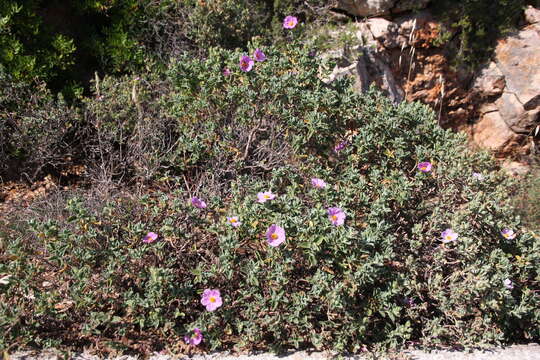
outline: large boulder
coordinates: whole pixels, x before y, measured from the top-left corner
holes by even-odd
[[[488,112],[481,112],[479,120],[475,126],[474,139],[480,145],[500,153],[517,152],[526,152],[515,148],[511,151],[510,146],[516,147],[524,143],[524,138],[532,134],[540,125],[540,23],[536,21],[540,11],[529,7],[526,12],[526,18],[531,24],[520,31],[499,41],[492,62],[480,72],[474,83],[473,88],[481,98],[485,99],[482,107],[492,109]]]
[[[494,151],[498,155],[502,156],[513,153],[516,148],[522,146],[525,137],[514,132],[509,128],[501,116],[500,112],[496,109],[487,104],[481,110],[481,116],[479,121],[472,128],[473,141],[478,145],[483,148]]]
[[[376,16],[403,12],[411,10],[418,10],[426,7],[430,0],[338,0],[338,7],[352,15],[361,17]]]

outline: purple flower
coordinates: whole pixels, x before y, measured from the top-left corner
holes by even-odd
[[[311,181],[312,186],[316,188],[325,188],[327,185],[325,181],[321,179],[317,178],[312,178]]]
[[[266,233],[266,237],[269,245],[273,247],[277,247],[278,246],[285,241],[286,238],[285,231],[283,228],[275,224],[272,224],[268,229]]]
[[[258,48],[255,50],[253,55],[256,61],[261,62],[265,61],[266,60],[266,56],[263,52],[263,51]]]
[[[348,142],[346,141],[342,141],[338,143],[334,148],[334,152],[336,152],[336,153],[344,149],[348,144]]]
[[[429,162],[422,162],[418,164],[418,168],[420,171],[425,173],[430,172],[432,168],[432,164]]]
[[[191,200],[192,205],[198,208],[202,209],[207,207],[206,203],[202,200],[196,197],[192,197]]]
[[[193,333],[191,336],[187,335],[184,337],[184,341],[189,345],[198,345],[202,342],[203,338],[202,332],[198,328],[194,328]]]
[[[401,299],[402,303],[402,304],[410,307],[414,306],[415,302],[413,298],[407,297],[405,297]]]
[[[272,200],[277,196],[270,191],[265,191],[267,192],[260,192],[257,194],[258,200],[256,200],[260,203],[263,203],[269,200]]]
[[[283,28],[288,29],[292,29],[297,25],[298,21],[298,19],[294,16],[286,16],[284,19],[283,24]]]
[[[342,209],[338,207],[332,207],[327,209],[327,214],[328,212],[329,219],[334,226],[338,226],[343,225],[345,220],[346,216]]]
[[[456,233],[451,229],[447,229],[441,233],[442,241],[443,243],[447,243],[455,241],[458,237],[458,233]]]
[[[219,289],[205,289],[202,295],[201,302],[202,305],[205,306],[207,311],[213,311],[220,307],[222,304],[222,300]]]
[[[511,240],[515,238],[516,236],[516,235],[513,230],[506,228],[505,228],[501,231],[501,235],[507,239]]]
[[[514,286],[513,282],[509,279],[505,279],[503,282],[504,286],[508,289],[512,290],[514,287]]]
[[[239,221],[237,216],[232,216],[234,217],[227,217],[227,220],[230,225],[236,228],[237,227],[241,225],[242,223]]]
[[[240,60],[240,61],[239,65],[241,70],[245,72],[248,72],[253,68],[254,62],[249,56],[245,55],[243,55]]]
[[[149,232],[143,239],[143,242],[146,243],[153,243],[158,237],[158,235],[157,234],[153,232]]]
[[[222,73],[223,73],[224,76],[230,76],[232,73],[230,69],[228,68],[224,68]]]

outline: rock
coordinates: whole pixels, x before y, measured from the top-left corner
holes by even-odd
[[[506,155],[512,152],[521,145],[524,137],[513,132],[502,118],[498,111],[486,112],[482,117],[473,127],[473,141],[480,146],[496,152],[498,156]]]
[[[478,93],[482,96],[486,96],[488,97],[492,96],[501,95],[506,85],[505,77],[495,63],[491,62],[488,67],[482,70],[479,75],[476,79],[473,85],[473,90]]]
[[[395,22],[398,27],[398,34],[408,38],[411,34],[412,31],[417,29],[422,28],[429,22],[433,22],[433,17],[430,12],[426,10],[416,13],[403,16],[396,19],[395,18]]]
[[[374,39],[378,41],[386,48],[394,48],[398,46],[397,37],[398,33],[397,32],[398,27],[397,24],[382,18],[371,18],[366,21],[367,28],[369,29]]]
[[[540,124],[540,22],[527,26],[522,30],[499,41],[495,50],[493,62],[479,73],[473,83],[473,90],[484,102],[480,109],[480,119],[474,127],[474,141],[482,146],[502,154],[514,155],[527,153],[526,137],[531,135]],[[530,23],[533,16],[539,15],[540,11],[533,8],[528,8],[525,13]]]
[[[429,2],[429,0],[338,0],[338,8],[345,11],[354,16],[364,17],[384,15],[392,13],[398,13],[413,10],[419,10],[425,8]]]
[[[492,112],[498,111],[498,110],[497,106],[493,103],[485,103],[487,104],[483,104],[481,108],[479,110],[480,117],[481,117],[487,113]]]
[[[533,7],[529,5],[525,11],[525,18],[526,20],[529,24],[540,23],[540,10]]]
[[[505,92],[511,92],[515,93],[521,103],[525,106],[530,101],[540,96],[540,24],[529,26],[515,35],[509,37],[498,43],[495,52],[495,60],[497,66],[505,77],[506,81],[506,85]]]
[[[355,79],[355,90],[360,93],[366,92],[373,83],[395,103],[403,102],[404,96],[404,92],[396,81],[392,72],[389,66],[383,57],[374,49],[370,47],[358,46],[352,49],[345,49],[342,53],[342,57],[338,59],[337,64],[328,78],[322,80],[326,83],[330,83],[337,79],[346,76],[353,76]]]
[[[504,161],[501,166],[504,171],[510,175],[515,176],[526,175],[530,170],[530,166],[526,164],[514,161]]]
[[[505,92],[495,103],[502,117],[507,124],[514,132],[519,133],[528,134],[540,123],[539,118],[540,107],[533,108],[532,110],[526,110],[515,94],[510,92]]]
[[[362,84],[367,84],[367,88],[373,82],[390,98],[392,102],[397,104],[404,100],[404,93],[403,91],[396,81],[392,72],[389,66],[382,56],[372,49],[368,48],[362,48],[358,62],[357,71],[359,79],[362,75],[367,73],[366,79],[362,80]],[[362,92],[366,90],[366,86],[364,85],[361,90]],[[366,71],[362,70],[365,66]]]
[[[356,34],[357,39],[358,39],[361,46],[377,48],[381,46],[380,42],[375,38],[367,22],[363,21],[355,24],[357,29]]]

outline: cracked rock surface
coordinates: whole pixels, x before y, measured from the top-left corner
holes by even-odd
[[[479,75],[475,80],[474,87],[479,96],[487,100],[481,108],[479,120],[473,128],[473,138],[478,145],[488,148],[503,156],[521,146],[540,124],[540,23],[534,21],[540,14],[539,10],[529,7],[526,11],[526,18],[532,23],[520,31],[499,41],[494,54],[494,59]],[[490,111],[481,111],[488,107]]]

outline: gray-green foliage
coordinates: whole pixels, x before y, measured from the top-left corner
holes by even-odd
[[[34,214],[28,225],[14,220],[0,232],[2,251],[6,260],[0,266],[0,274],[13,274],[9,284],[0,287],[0,326],[6,334],[1,345],[46,345],[54,341],[65,346],[100,341],[135,348],[138,340],[145,339],[149,349],[164,342],[175,343],[196,326],[204,332],[206,348],[240,347],[280,349],[306,347],[359,351],[362,344],[392,346],[415,340],[425,345],[472,345],[529,340],[540,337],[539,236],[523,228],[506,201],[514,185],[486,155],[467,151],[464,137],[438,127],[431,110],[419,103],[394,105],[374,91],[361,96],[352,92],[346,80],[327,85],[318,80],[318,60],[293,42],[285,48],[263,48],[269,59],[246,74],[237,69],[240,54],[214,50],[206,60],[183,58],[172,64],[166,76],[142,75],[140,80],[104,80],[99,99],[87,101],[87,116],[99,131],[107,128],[110,153],[129,148],[141,140],[138,130],[150,123],[156,131],[149,139],[161,139],[161,130],[175,138],[163,152],[159,146],[134,148],[154,163],[153,176],[179,179],[175,191],[142,196],[122,195],[98,205],[90,198],[70,198],[64,210]],[[216,312],[206,312],[199,299],[205,288],[220,289],[224,302]],[[286,229],[287,240],[277,248],[269,247],[263,235],[272,223]],[[332,226],[325,211],[334,205],[343,209],[347,216],[344,226]],[[460,234],[456,242],[441,244],[441,232],[449,227]],[[269,190],[279,195],[275,200],[257,203],[256,192]],[[206,210],[193,208],[188,199],[196,194],[209,204]],[[141,240],[149,230],[160,234],[159,242],[144,245]],[[330,186],[317,190],[309,184],[312,177],[323,178]],[[433,171],[423,174],[416,169],[419,161],[433,162]],[[515,240],[505,240],[499,232],[507,226],[518,233]],[[224,218],[237,215],[243,225],[233,229]],[[141,163],[127,164],[132,173],[139,174]],[[345,140],[347,147],[336,153],[333,146]],[[482,182],[472,176],[473,170],[485,174]],[[515,289],[507,289],[502,281],[512,279]],[[225,66],[233,70],[231,76],[221,74]]]

